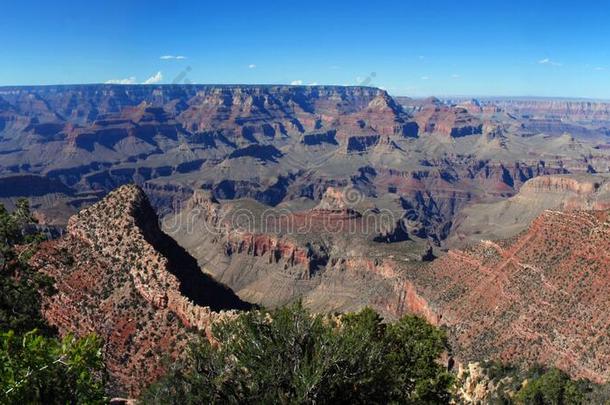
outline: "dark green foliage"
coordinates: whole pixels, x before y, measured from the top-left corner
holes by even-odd
[[[48,334],[50,331],[40,315],[41,293],[49,294],[53,292],[52,280],[42,274],[32,271],[27,263],[37,246],[44,239],[38,234],[23,235],[22,229],[33,221],[31,217],[27,200],[19,199],[15,211],[10,215],[0,203],[0,331],[12,330],[20,334],[36,328]],[[14,246],[20,244],[19,250]]]
[[[9,214],[3,204],[0,204],[0,269],[4,268],[10,259],[13,245],[18,242],[21,237],[21,234],[16,220],[13,215]]]
[[[191,348],[188,364],[176,367],[161,381],[150,389],[143,399],[145,403],[321,403],[446,403],[450,400],[451,375],[437,361],[445,347],[445,336],[442,332],[419,318],[408,316],[393,324],[384,324],[378,314],[369,309],[337,319],[327,316],[310,314],[299,304],[269,312],[254,311],[242,314],[236,319],[218,324],[213,331],[221,345],[212,345],[205,339]]]
[[[33,331],[17,337],[13,332],[0,333],[0,403],[14,404],[21,403],[59,404],[76,403],[88,404],[103,403],[104,375],[100,340],[93,335],[79,340],[67,335],[62,341],[45,337]]]
[[[607,386],[595,384],[587,380],[573,380],[565,373],[559,369],[536,366],[526,369],[513,365],[493,361],[483,363],[483,369],[488,378],[493,381],[495,388],[489,400],[491,404],[558,405],[585,404],[607,404],[608,396]]]
[[[38,329],[45,334],[49,335],[53,332],[46,324],[40,313],[41,303],[40,288],[52,292],[52,282],[48,277],[32,271],[28,268],[20,268],[9,266],[0,275],[0,331],[12,330],[20,334],[24,333],[33,329]]]
[[[17,200],[15,211],[10,215],[0,203],[0,404],[34,403],[55,404],[78,403],[102,403],[105,377],[101,353],[101,343],[98,338],[91,336],[78,340],[69,336],[60,341],[55,337],[55,331],[47,325],[41,314],[42,294],[53,294],[53,280],[31,269],[27,263],[44,237],[35,233],[28,234],[25,229],[33,223],[27,200]]]
[[[589,402],[585,400],[588,389],[588,384],[583,381],[574,381],[565,373],[557,369],[552,369],[546,372],[536,370],[533,377],[529,379],[523,388],[516,395],[516,402],[520,404],[547,405],[553,405],[584,404]]]

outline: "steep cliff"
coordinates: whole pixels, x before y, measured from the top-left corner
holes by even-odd
[[[435,98],[429,98],[421,100],[405,99],[399,99],[405,107],[414,117],[414,122],[417,124],[420,134],[438,134],[448,137],[461,137],[470,135],[481,134],[483,127],[483,122],[473,114],[482,113],[482,109],[473,111],[463,106],[458,106],[448,105]]]
[[[135,394],[163,372],[162,357],[180,355],[188,339],[197,330],[205,333],[213,321],[233,314],[226,309],[244,309],[250,307],[227,289],[199,271],[195,260],[159,229],[157,217],[142,190],[134,186],[124,186],[111,193],[102,201],[82,211],[70,219],[66,235],[57,241],[48,242],[31,260],[33,267],[55,278],[57,293],[44,302],[44,316],[63,333],[73,332],[78,335],[95,332],[105,340],[104,350],[112,385],[117,393]]]
[[[497,106],[515,114],[532,116],[538,118],[553,118],[570,121],[597,121],[606,122],[610,121],[610,104],[606,102],[596,101],[563,100],[549,99],[516,100],[506,99],[504,100],[492,100],[491,102]]]

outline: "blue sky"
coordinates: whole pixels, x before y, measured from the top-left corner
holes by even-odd
[[[352,1],[348,2],[314,1],[176,1],[107,0],[98,2],[3,0],[1,6],[0,85],[95,83],[110,81],[172,83],[177,77],[195,83],[285,83],[353,85],[363,83],[385,88],[394,95],[459,95],[560,96],[610,99],[610,4],[600,1],[442,1]]]

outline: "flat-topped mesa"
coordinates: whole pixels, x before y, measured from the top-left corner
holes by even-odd
[[[445,104],[436,98],[430,98],[423,100],[410,100],[400,99],[404,107],[413,114],[413,120],[417,125],[419,135],[424,134],[436,134],[449,137],[461,137],[483,133],[483,122],[473,114],[477,115],[481,113],[480,107],[473,104],[469,106],[458,106]]]
[[[495,202],[476,204],[467,207],[460,212],[453,222],[453,234],[449,239],[448,244],[454,247],[463,247],[483,239],[506,239],[512,237],[525,230],[533,220],[546,209],[563,211],[582,210],[604,210],[610,208],[610,175],[606,173],[592,174],[588,173],[572,174],[547,174],[540,172],[538,176],[525,181],[520,187],[518,193],[507,199]],[[518,176],[524,166],[520,163],[519,167],[503,168],[504,173],[510,172],[516,187]]]
[[[541,176],[528,180],[519,191],[524,194],[541,192],[550,193],[558,193],[562,194],[569,192],[581,195],[584,194],[592,194],[598,191],[602,183],[610,182],[610,177],[605,179],[601,177],[597,178],[590,176],[581,176],[581,178],[574,176],[549,175],[551,176]]]
[[[581,100],[555,100],[533,99],[528,100],[524,99],[501,99],[488,102],[509,112],[514,114],[542,118],[550,117],[566,121],[580,121],[584,120],[601,121],[606,121],[610,120],[610,105],[606,102],[585,101]]]
[[[436,134],[448,137],[460,137],[477,134],[478,135],[483,133],[483,122],[478,116],[484,112],[480,105],[475,101],[462,105],[450,105],[441,101],[434,97],[418,100],[399,97],[397,99],[402,105],[413,117],[412,121],[417,127],[417,132],[419,135],[426,134]]]
[[[589,209],[598,210],[602,210],[610,208],[610,176],[603,174],[596,175],[554,175],[537,177],[529,180],[523,185],[518,194],[514,198],[515,201],[524,200],[539,200],[545,198],[555,198],[558,202],[557,206],[549,208],[556,208],[566,210],[585,210]]]

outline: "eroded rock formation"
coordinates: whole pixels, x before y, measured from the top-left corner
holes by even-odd
[[[105,340],[104,350],[113,391],[134,395],[163,372],[162,357],[180,355],[192,333],[208,333],[212,322],[234,314],[229,309],[244,309],[250,307],[227,289],[199,271],[195,260],[159,229],[157,217],[142,190],[134,186],[124,186],[112,192],[102,201],[82,211],[70,219],[65,237],[45,244],[31,260],[32,267],[55,278],[58,293],[46,299],[44,306],[44,317],[62,333],[96,333]]]

